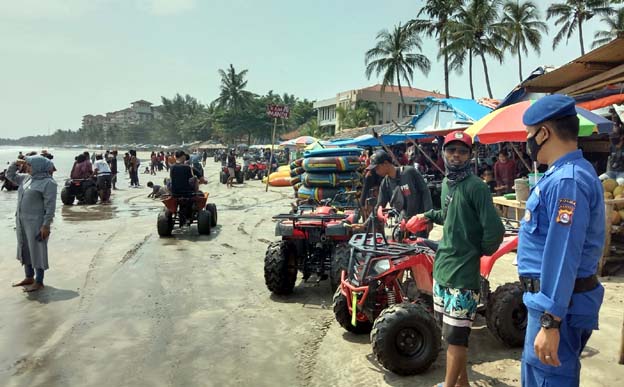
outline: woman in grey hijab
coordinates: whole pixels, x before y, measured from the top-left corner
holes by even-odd
[[[50,226],[54,217],[57,193],[57,185],[51,175],[54,166],[50,160],[41,156],[29,156],[22,160],[17,160],[10,165],[6,174],[8,179],[19,186],[16,216],[17,258],[24,266],[25,278],[12,286],[25,286],[24,291],[29,292],[37,291],[43,288],[44,271],[48,269],[48,258],[47,243],[50,232]],[[18,173],[18,168],[25,164],[27,173]]]

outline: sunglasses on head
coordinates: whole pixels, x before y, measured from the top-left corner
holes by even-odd
[[[452,154],[457,152],[458,153],[461,155],[465,155],[469,154],[470,150],[465,147],[459,146],[450,146],[446,148],[445,147],[445,152]]]

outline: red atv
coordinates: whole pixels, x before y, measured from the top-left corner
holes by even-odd
[[[407,243],[388,241],[381,233],[372,233],[372,221],[366,234],[355,234],[349,242],[352,248],[347,272],[342,272],[340,286],[334,295],[333,311],[336,319],[343,328],[357,334],[371,333],[372,348],[378,361],[387,369],[403,376],[425,372],[436,359],[440,348],[441,332],[433,316],[432,304],[433,266],[437,244],[424,239],[414,239]],[[485,312],[488,327],[496,337],[508,346],[516,347],[523,345],[526,326],[527,312],[522,300],[522,291],[518,283],[505,284],[490,295],[488,277],[496,260],[517,247],[517,236],[506,239],[494,255],[481,257],[482,292],[480,311]],[[399,226],[404,233],[416,233],[425,229],[426,222],[408,221]],[[370,215],[369,219],[376,219],[380,216]]]
[[[241,169],[241,165],[237,164],[235,168],[235,179],[237,184],[241,184],[244,182],[244,178],[243,173]],[[220,176],[220,181],[222,184],[226,184],[230,176],[229,177],[229,172],[228,168],[225,166],[221,169]]]
[[[177,197],[171,196],[165,197],[162,201],[165,207],[158,216],[157,221],[157,229],[159,236],[163,237],[170,236],[176,223],[181,227],[196,222],[199,234],[210,235],[212,227],[217,226],[217,209],[215,204],[206,202],[210,194],[199,192],[191,196]]]
[[[261,181],[266,174],[266,165],[258,160],[255,160],[250,163],[246,170],[244,174],[246,180],[250,180],[256,178]]]
[[[305,282],[314,274],[318,281],[329,278],[333,290],[339,285],[341,272],[347,268],[350,252],[348,241],[352,234],[351,229],[348,225],[357,219],[357,211],[348,205],[349,201],[344,199],[355,192],[338,193],[334,199],[310,204],[300,204],[294,209],[294,213],[277,215],[272,218],[278,220],[275,233],[281,240],[270,244],[267,249],[264,264],[265,283],[270,291],[276,294],[291,294],[294,288],[298,272],[302,273]]]

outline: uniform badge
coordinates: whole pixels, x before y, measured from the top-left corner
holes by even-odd
[[[574,213],[576,202],[572,200],[568,199],[560,199],[557,212],[556,222],[563,225],[570,225],[572,222],[572,218]]]
[[[525,212],[524,216],[524,220],[525,222],[529,222],[531,219],[531,213],[529,209],[526,209]]]

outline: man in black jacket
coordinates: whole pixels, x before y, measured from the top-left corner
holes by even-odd
[[[401,218],[407,220],[416,215],[432,209],[432,202],[431,195],[428,189],[427,184],[421,174],[414,168],[410,166],[395,167],[390,156],[383,150],[378,150],[370,157],[370,165],[366,168],[369,170],[374,170],[377,175],[383,178],[379,190],[379,194],[377,204],[384,207],[389,203],[394,208],[400,212]],[[428,232],[423,232],[416,236],[427,237]]]

